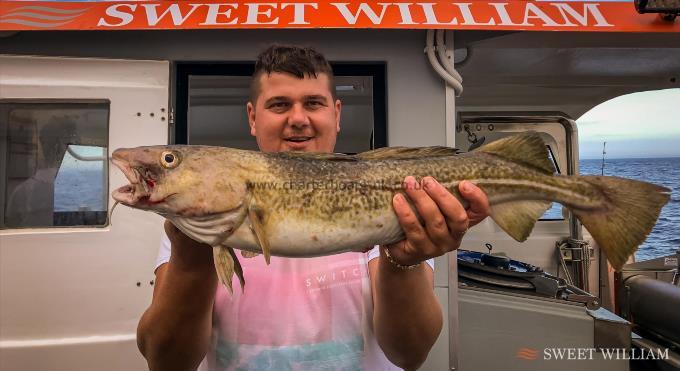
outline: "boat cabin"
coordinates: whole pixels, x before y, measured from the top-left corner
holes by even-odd
[[[107,160],[115,148],[162,144],[198,144],[258,149],[249,132],[245,108],[255,56],[271,43],[309,44],[323,53],[333,65],[337,94],[344,104],[337,152],[354,153],[387,146],[450,146],[466,151],[510,134],[531,130],[541,133],[558,173],[571,176],[579,173],[579,118],[596,106],[625,94],[680,88],[680,20],[673,20],[680,7],[641,15],[635,8],[648,1],[418,1],[389,3],[316,1],[284,3],[194,1],[3,1],[0,6],[0,370],[144,370],[147,366],[136,346],[136,324],[150,302],[163,218],[122,206],[112,213],[111,191],[127,181]],[[457,258],[453,253],[435,260],[435,290],[446,314],[444,329],[422,370],[628,370],[633,361],[624,357],[604,359],[601,352],[584,362],[555,355],[561,349],[658,349],[640,345],[617,305],[616,281],[627,277],[615,275],[589,234],[566,210],[556,204],[536,225],[528,241],[518,244],[489,219],[469,231]],[[668,364],[679,352],[671,347]],[[655,275],[672,274],[672,267]]]

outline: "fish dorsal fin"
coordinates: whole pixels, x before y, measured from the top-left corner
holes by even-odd
[[[268,154],[268,155],[277,157],[282,158],[292,158],[314,160],[337,161],[357,161],[357,158],[353,155],[349,155],[341,153],[327,153],[305,152],[290,152],[281,152]]]
[[[533,131],[527,132],[507,137],[497,140],[476,149],[472,152],[481,152],[488,153],[532,167],[546,174],[554,174],[555,168],[551,161],[545,144],[538,133]]]
[[[424,157],[454,156],[460,152],[455,148],[440,146],[431,146],[429,147],[385,147],[360,153],[355,156],[362,160],[373,160],[396,159],[412,159]]]

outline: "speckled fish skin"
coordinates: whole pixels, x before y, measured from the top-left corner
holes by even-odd
[[[614,177],[556,175],[543,141],[537,133],[529,132],[492,142],[470,153],[456,154],[455,150],[442,147],[430,147],[418,149],[390,148],[354,155],[295,153],[265,153],[217,147],[193,146],[162,146],[121,149],[114,152],[113,160],[133,183],[114,192],[114,198],[131,207],[153,211],[165,216],[193,239],[215,246],[225,246],[257,253],[267,248],[272,255],[294,257],[309,257],[352,251],[363,251],[367,246],[392,243],[405,238],[392,207],[393,194],[403,191],[403,181],[406,176],[433,177],[464,203],[458,191],[459,181],[468,180],[480,187],[488,196],[494,220],[517,241],[525,241],[535,223],[554,201],[563,204],[574,213],[602,247],[613,266],[618,270],[652,230],[662,206],[669,200],[669,190],[652,184]],[[164,167],[158,159],[169,152],[181,160],[172,168]]]

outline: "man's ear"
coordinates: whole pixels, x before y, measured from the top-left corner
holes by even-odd
[[[340,100],[339,99],[335,101],[336,124],[336,131],[339,132],[340,130],[340,124],[341,114],[342,104]]]
[[[250,128],[250,132],[252,136],[256,136],[255,119],[255,108],[252,102],[248,102],[247,105],[247,114]]]

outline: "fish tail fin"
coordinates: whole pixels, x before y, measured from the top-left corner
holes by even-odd
[[[233,288],[232,279],[235,272],[241,284],[242,293],[244,291],[245,281],[242,268],[238,259],[237,258],[233,249],[223,245],[213,246],[213,255],[216,271],[220,282],[233,294]]]
[[[663,206],[670,200],[670,190],[664,187],[640,181],[608,176],[579,176],[578,178],[601,190],[605,198],[606,207],[601,210],[571,210],[578,219],[589,232],[597,243],[601,247],[612,266],[619,272],[628,259],[644,241],[652,230]]]

